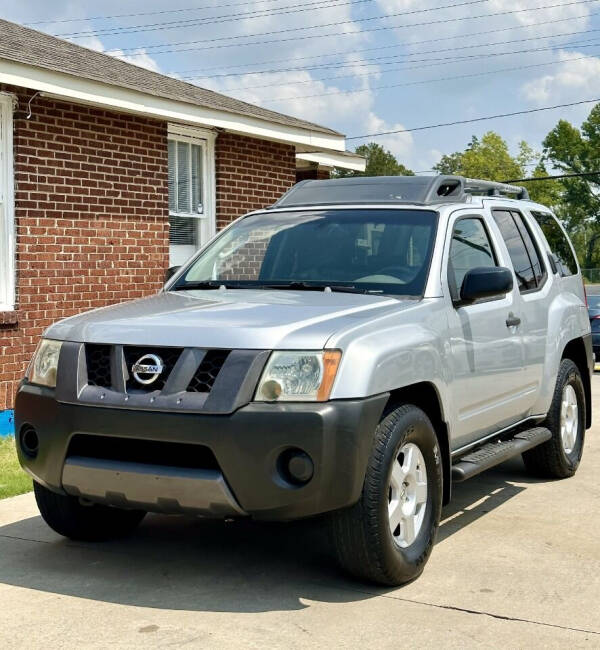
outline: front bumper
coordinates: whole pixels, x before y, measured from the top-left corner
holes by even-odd
[[[124,507],[138,507],[161,512],[188,512],[211,516],[249,515],[257,519],[288,520],[322,513],[354,504],[360,496],[374,433],[388,398],[387,394],[359,400],[330,401],[325,403],[251,404],[225,415],[142,411],[59,403],[52,390],[24,383],[18,391],[15,407],[17,442],[24,427],[32,425],[39,436],[39,450],[33,459],[17,445],[20,462],[36,481],[57,492],[75,494],[96,501]],[[217,463],[216,467],[183,468],[145,463],[130,457],[126,460],[89,458],[70,454],[70,443],[75,435],[125,439],[135,451],[135,441],[158,441],[203,446],[211,451]],[[309,455],[314,465],[314,474],[309,482],[301,486],[291,484],[282,475],[280,469],[281,453],[297,448]]]

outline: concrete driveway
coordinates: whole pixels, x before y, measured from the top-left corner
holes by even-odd
[[[600,375],[592,381],[598,423],[588,434],[582,466],[574,479],[555,482],[531,480],[519,460],[456,487],[453,504],[445,510],[437,546],[422,578],[407,587],[388,590],[356,582],[340,574],[332,564],[318,522],[283,525],[228,524],[149,515],[137,533],[128,540],[102,544],[83,544],[66,541],[50,531],[39,517],[31,494],[0,502],[0,648],[202,647],[375,648],[422,647],[600,648]]]

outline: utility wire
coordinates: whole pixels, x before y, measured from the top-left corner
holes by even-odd
[[[323,54],[283,59],[270,60],[244,64],[235,64],[224,66],[214,66],[207,68],[169,71],[170,75],[183,75],[214,70],[224,70],[234,68],[245,68],[257,65],[265,65],[275,63],[287,63],[315,59],[321,59],[327,56],[338,56],[390,49],[395,49],[406,46],[413,46],[454,40],[462,35],[455,35],[444,37],[424,40],[407,43],[396,43],[388,45],[359,49],[345,50]],[[566,21],[585,19],[599,15],[599,11],[586,14],[522,25],[468,33],[468,38],[523,29],[533,28]],[[179,76],[182,79],[215,78],[225,76],[236,76],[254,73],[249,72],[207,75],[197,75]],[[283,70],[272,70],[276,72]]]
[[[157,31],[210,24],[260,18],[309,11],[313,11],[350,5],[355,5],[375,1],[373,0],[316,0],[312,2],[284,6],[274,9],[266,9],[183,20],[162,22],[143,25],[138,25],[102,28],[104,29],[64,33],[54,33],[56,37],[75,39],[93,36],[106,36]],[[490,0],[476,0],[480,2],[487,2]]]
[[[166,49],[156,52],[146,52],[150,48],[157,48],[169,46],[174,47],[235,40],[260,36],[279,34],[333,26],[338,27],[342,25],[404,15],[441,9],[414,10],[410,12],[402,12],[366,19],[360,19],[302,27],[284,29],[247,35],[226,36],[210,39],[161,44],[151,44],[129,48],[116,48],[105,50],[104,53],[109,53],[114,51],[123,52],[134,52],[138,50],[144,50],[141,54],[157,55],[171,53],[244,46],[295,41],[333,36],[362,35],[366,33],[395,29],[402,29],[450,23],[537,11],[548,9],[587,4],[598,2],[600,0],[572,0],[566,3],[560,3],[529,8],[503,11],[484,14],[462,16],[400,25],[386,26],[357,31],[298,36],[281,39],[275,39],[251,42],[239,44],[234,43],[181,49]],[[459,5],[447,5],[446,8],[453,6]]]
[[[399,71],[404,71],[430,67],[434,65],[449,65],[467,60],[478,60],[527,53],[564,50],[565,44],[556,46],[532,48],[502,52],[492,52],[467,55],[449,58],[442,57],[411,60],[406,63],[425,63],[425,65],[395,67],[384,70],[373,71],[357,74],[349,74],[337,75],[315,79],[305,79],[301,80],[232,88],[227,88],[227,92],[247,91],[255,89],[312,83],[350,78],[370,77],[374,74],[386,74]],[[581,49],[600,46],[597,39],[593,43],[588,42],[593,39],[579,43],[572,43],[568,46]],[[376,64],[371,63],[366,65],[393,65],[398,63],[393,61]],[[479,45],[465,47],[483,47]],[[599,29],[589,31],[600,31]],[[508,41],[508,43],[518,41]]]
[[[172,13],[179,13],[217,8],[218,9],[226,7],[237,7],[256,4],[254,2],[246,2],[242,3],[235,3],[208,5],[195,7],[164,10],[123,14],[95,16],[81,18],[59,19],[61,20],[52,19],[23,23],[26,25],[53,24],[79,22],[84,22],[90,20],[104,20],[131,17],[149,16],[156,15],[162,15]],[[266,3],[279,2],[283,0],[256,0],[261,3]]]
[[[592,172],[585,172],[555,175],[536,177],[532,177],[520,179],[503,181],[501,182],[505,183],[512,183],[531,182],[551,180],[571,178],[579,177],[594,176],[600,176],[600,171],[594,171]]]
[[[417,56],[418,53],[403,53],[401,54],[391,55],[346,61],[342,63],[336,62],[324,63],[316,65],[243,72],[244,73],[229,73],[206,76],[200,76],[180,77],[184,79],[207,79],[268,74],[275,74],[283,72],[308,71],[344,68],[361,68],[382,65],[389,65],[397,62],[387,60],[392,59]],[[468,45],[420,52],[418,54],[434,54],[461,50],[495,46],[556,38],[561,38],[598,32],[600,28],[542,36],[538,36],[494,42]],[[244,88],[254,88],[274,86],[280,84],[268,84],[264,86],[253,86]],[[575,47],[574,43],[569,43],[564,46]],[[305,83],[304,82],[286,82],[289,83]]]
[[[510,117],[569,107],[599,102],[600,98],[591,99],[542,107],[535,109],[530,109],[481,117],[423,126],[405,129],[393,130],[356,136],[346,137],[346,140],[353,140],[369,138],[395,134],[420,131],[484,121],[501,118]]]
[[[271,104],[289,100],[300,99],[317,98],[334,95],[355,94],[402,87],[406,87],[420,85],[437,82],[443,82],[461,80],[502,73],[519,71],[552,65],[556,65],[556,60],[553,60],[541,63],[524,65],[474,73],[452,76],[447,76],[430,79],[377,86],[351,90],[340,90],[314,94],[310,95],[299,95],[280,97],[263,101],[262,104]],[[590,55],[565,59],[560,63],[567,63],[594,58],[599,54],[595,53]],[[432,64],[432,66],[420,66],[423,67],[430,67],[439,65],[441,64]]]

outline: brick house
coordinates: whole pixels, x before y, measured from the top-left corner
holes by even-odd
[[[11,411],[15,390],[42,332],[51,322],[85,310],[154,293],[161,288],[166,267],[180,263],[213,236],[217,230],[245,212],[270,204],[299,179],[325,177],[333,166],[364,170],[364,160],[345,151],[345,137],[334,130],[252,105],[173,79],[0,19],[0,434],[11,429]]]

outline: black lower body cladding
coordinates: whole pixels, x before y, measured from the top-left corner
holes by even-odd
[[[386,394],[358,400],[278,404],[252,403],[229,415],[154,412],[64,404],[55,400],[54,391],[24,383],[18,391],[15,408],[16,432],[25,426],[34,427],[39,439],[39,447],[35,458],[18,448],[21,463],[38,482],[59,493],[63,492],[63,471],[73,437],[93,435],[95,441],[102,437],[125,440],[130,454],[137,441],[150,441],[188,445],[200,445],[211,451],[240,509],[256,519],[286,520],[309,516],[345,507],[357,501],[361,492],[374,433],[388,398]],[[302,486],[287,480],[281,459],[291,456],[296,449],[310,457],[313,465],[312,477]]]

